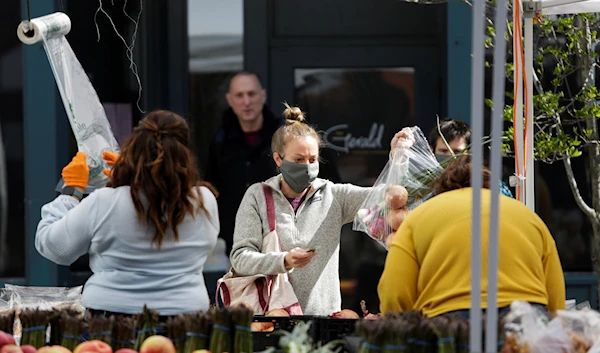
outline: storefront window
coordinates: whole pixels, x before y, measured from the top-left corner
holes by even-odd
[[[390,142],[395,133],[404,127],[415,125],[415,69],[410,68],[375,68],[371,69],[337,68],[312,69],[299,68],[294,71],[296,94],[296,104],[307,113],[307,119],[321,131],[326,145],[322,152],[322,156],[325,162],[321,166],[320,177],[337,182],[344,182],[371,187],[388,160]],[[342,228],[340,259],[340,276],[342,280],[342,291],[344,306],[359,311],[358,302],[365,299],[371,312],[378,312],[379,303],[376,289],[384,264],[387,251],[364,233],[353,231],[350,223]]]
[[[193,141],[196,154],[203,174],[208,157],[207,153],[209,144],[220,125],[222,113],[228,106],[225,96],[228,90],[229,80],[233,73],[244,70],[243,53],[243,0],[226,1],[198,0],[188,0],[189,71],[190,79],[190,111],[189,120],[194,136]]]

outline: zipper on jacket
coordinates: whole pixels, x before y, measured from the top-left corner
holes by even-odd
[[[295,243],[299,240],[299,233],[297,225],[298,217],[298,216],[303,209],[305,205],[311,197],[315,194],[317,190],[313,190],[308,194],[306,196],[303,203],[298,208],[297,212],[295,211],[285,195],[280,191],[282,190],[277,190],[275,189],[285,200],[288,205],[289,209],[290,210],[291,210],[294,222],[294,230],[292,236]]]

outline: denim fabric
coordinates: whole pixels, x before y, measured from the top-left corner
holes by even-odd
[[[456,315],[463,317],[461,318],[469,319],[470,317],[470,309],[462,309],[464,310],[459,310],[448,312],[441,315],[447,316],[451,316]],[[505,306],[507,307],[498,308],[498,317],[500,318],[504,316],[510,312],[510,306]],[[533,303],[530,304],[530,305],[546,314],[548,314],[546,307],[544,305]],[[486,310],[484,308],[483,310],[483,314],[485,314]]]

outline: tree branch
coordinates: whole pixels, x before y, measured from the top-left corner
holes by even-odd
[[[575,200],[580,209],[585,213],[588,218],[593,219],[598,219],[597,215],[595,210],[586,203],[583,199],[578,188],[577,182],[574,175],[570,158],[566,158],[562,160],[567,174],[567,179]]]

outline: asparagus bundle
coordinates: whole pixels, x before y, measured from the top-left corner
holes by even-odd
[[[404,312],[401,317],[405,320],[405,324],[406,340],[410,352],[417,352],[418,348],[416,337],[418,328],[420,323],[421,317],[420,313],[412,311],[410,312]]]
[[[176,349],[176,353],[183,353],[184,351],[186,335],[186,323],[185,319],[183,315],[179,315],[168,319],[166,325],[167,335],[172,341]]]
[[[13,310],[8,310],[0,313],[0,331],[10,334],[13,334],[14,323],[15,319],[15,311]]]
[[[46,345],[46,333],[51,313],[48,311],[36,309],[23,309],[19,315],[22,327],[22,335],[20,345],[31,345],[39,349],[40,348]]]
[[[213,319],[214,323],[212,329],[212,333],[211,335],[209,349],[211,353],[218,353],[231,352],[232,339],[231,338],[231,324],[228,310],[224,309],[213,309]]]
[[[137,322],[138,329],[136,343],[134,349],[138,352],[140,348],[145,339],[155,334],[156,328],[157,322],[158,324],[159,315],[157,311],[153,309],[150,309],[145,305],[142,313],[138,315]]]
[[[108,317],[104,316],[96,316],[91,318],[88,324],[89,326],[89,340],[99,340],[104,342],[111,346],[112,343],[112,333],[113,329],[114,317],[112,316]]]
[[[199,311],[191,314],[185,314],[186,342],[185,341],[184,353],[191,353],[197,350],[208,349],[208,340],[211,322],[208,314]]]
[[[252,332],[250,327],[253,321],[254,315],[253,311],[244,306],[238,306],[231,309],[231,318],[235,329],[233,349],[233,353],[253,353],[253,339]]]
[[[470,353],[470,344],[469,337],[470,333],[469,324],[468,320],[459,316],[457,316],[452,319],[456,321],[458,330],[456,346],[457,346],[457,353]]]
[[[399,319],[388,319],[383,320],[384,324],[384,336],[385,338],[383,348],[382,346],[383,353],[405,352],[407,348],[405,340],[405,332],[402,331],[402,328],[405,323],[405,320]]]
[[[49,321],[50,327],[50,336],[48,344],[51,345],[60,345],[62,340],[62,332],[60,327],[60,323],[62,315],[65,314],[70,316],[79,320],[82,319],[82,313],[78,308],[73,305],[72,306],[55,306],[50,315]],[[63,307],[63,309],[59,308]]]
[[[113,325],[112,336],[112,347],[115,352],[120,349],[125,348],[129,349],[133,349],[136,343],[136,338],[137,334],[136,330],[137,324],[137,319],[134,317],[127,317],[120,315],[115,318]]]
[[[455,336],[450,331],[450,319],[445,316],[438,316],[433,318],[429,321],[429,325],[432,330],[435,334],[437,338],[438,353],[455,353]]]
[[[436,353],[437,339],[435,332],[431,329],[430,324],[431,318],[423,317],[419,323],[416,330],[415,343],[417,353]]]
[[[62,339],[60,345],[72,351],[74,350],[77,345],[81,342],[81,336],[86,327],[85,323],[77,316],[73,316],[68,313],[63,311],[61,314],[59,321],[59,326],[61,334]]]
[[[359,350],[359,353],[377,353],[380,351],[385,339],[383,330],[384,326],[388,320],[364,320],[357,322],[357,331],[359,335],[363,337],[363,341]]]

